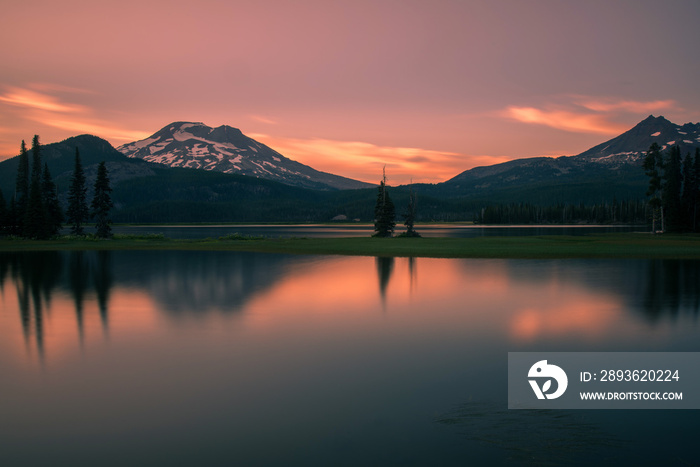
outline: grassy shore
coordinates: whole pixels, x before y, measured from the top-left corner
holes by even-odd
[[[385,239],[365,237],[343,238],[295,238],[281,239],[235,236],[218,239],[177,240],[156,236],[139,237],[135,236],[124,236],[108,240],[99,240],[87,238],[65,238],[42,241],[15,239],[0,239],[0,251],[79,250],[191,250],[214,251],[245,251],[302,254],[322,254],[376,256],[465,258],[676,258],[700,259],[700,235],[656,235],[637,233],[616,233],[611,234],[576,236],[536,236],[457,238],[395,238]]]

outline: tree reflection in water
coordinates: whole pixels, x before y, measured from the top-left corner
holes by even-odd
[[[238,313],[244,310],[252,297],[265,293],[286,278],[299,274],[319,260],[314,257],[229,252],[135,252],[77,251],[67,252],[45,251],[41,252],[0,252],[0,291],[5,294],[12,290],[16,292],[19,317],[24,341],[28,348],[33,344],[42,360],[45,350],[46,316],[51,307],[52,296],[59,288],[72,299],[79,339],[82,346],[85,335],[85,307],[91,303],[97,304],[103,334],[108,336],[110,323],[109,304],[113,289],[117,286],[144,290],[171,319],[186,315],[202,317],[210,313]],[[583,285],[596,293],[603,291],[619,296],[627,309],[653,324],[685,315],[697,316],[700,309],[700,262],[688,260],[560,260],[536,262],[501,260],[499,268],[512,279],[529,284],[535,289],[553,280]],[[395,257],[376,257],[375,264],[382,309],[386,309],[388,287],[395,269]],[[417,264],[421,259],[408,258],[408,290],[410,294],[417,292]],[[468,271],[481,267],[472,260],[443,260],[462,261]]]
[[[40,360],[44,359],[44,328],[45,316],[51,308],[52,295],[59,287],[68,291],[74,303],[78,331],[82,344],[84,332],[84,303],[92,281],[98,300],[104,331],[108,331],[108,307],[109,291],[112,285],[111,258],[112,253],[108,251],[90,252],[74,251],[63,254],[56,251],[38,251],[34,252],[8,253],[4,252],[0,253],[0,283],[5,294],[5,278],[9,277],[15,288],[25,344],[29,347],[33,338]],[[67,264],[64,256],[68,257]]]
[[[646,317],[652,322],[656,322],[666,317],[674,319],[685,309],[697,317],[700,307],[700,269],[697,262],[686,260],[649,260],[647,268],[646,279],[647,281],[643,290],[643,309]]]

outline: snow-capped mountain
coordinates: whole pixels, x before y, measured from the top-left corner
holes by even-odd
[[[213,129],[203,123],[175,122],[166,126],[149,138],[120,146],[118,150],[127,156],[174,167],[192,168],[251,176],[278,181],[289,185],[317,189],[351,189],[366,188],[373,185],[363,182],[319,171],[300,163],[287,158],[271,148],[246,136],[238,129],[225,125]]]
[[[695,148],[700,146],[700,123],[687,123],[683,125],[674,124],[662,116],[656,117],[650,115],[630,130],[608,141],[594,147],[580,154],[576,157],[583,160],[609,164],[618,164],[624,162],[634,162],[642,159],[648,150],[652,143],[657,143],[664,150],[675,145],[679,146],[683,155],[689,152],[694,152]]]
[[[664,150],[674,145],[679,145],[683,158],[688,153],[694,154],[695,148],[700,148],[700,123],[675,124],[662,117],[649,116],[627,132],[574,156],[524,158],[512,160],[504,163],[470,169],[437,186],[436,195],[471,196],[493,199],[502,195],[503,200],[524,199],[541,203],[568,202],[597,202],[606,197],[616,196],[620,199],[643,199],[649,181],[642,168],[643,159],[651,144],[655,142]]]
[[[512,160],[504,163],[470,169],[447,181],[447,183],[463,180],[471,180],[508,173],[504,183],[523,178],[522,169],[527,169],[531,176],[538,178],[564,175],[593,168],[600,169],[617,169],[628,165],[641,166],[643,159],[651,144],[655,142],[664,150],[674,145],[680,146],[683,156],[689,152],[693,153],[696,147],[700,147],[700,123],[687,123],[683,125],[674,124],[663,117],[649,116],[627,132],[574,156],[524,158]]]

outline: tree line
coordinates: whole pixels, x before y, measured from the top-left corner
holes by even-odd
[[[649,207],[645,201],[620,201],[614,200],[609,203],[605,202],[591,205],[562,203],[549,206],[540,206],[528,203],[513,203],[501,205],[490,205],[483,208],[475,215],[474,222],[480,224],[645,224],[649,214]]]
[[[700,203],[700,148],[696,148],[693,157],[689,152],[683,159],[678,145],[672,146],[664,153],[657,143],[653,143],[648,150],[644,160],[644,170],[649,179],[649,186],[646,194],[650,198],[652,230],[663,232],[698,231],[698,207]]]
[[[76,148],[74,168],[68,193],[68,204],[64,214],[60,204],[56,187],[47,164],[42,162],[42,152],[38,134],[32,140],[32,162],[30,166],[28,153],[24,139],[21,144],[14,193],[8,204],[0,189],[0,233],[31,239],[48,239],[58,235],[65,220],[70,226],[72,235],[85,235],[84,226],[92,217],[95,222],[97,238],[111,238],[111,221],[108,214],[113,206],[111,198],[111,189],[105,162],[101,162],[98,167],[92,202],[88,208],[86,181],[78,149]]]

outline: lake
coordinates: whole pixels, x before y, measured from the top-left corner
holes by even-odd
[[[695,447],[699,412],[691,410],[507,410],[507,352],[532,351],[698,351],[700,347],[700,261],[664,260],[500,260],[302,256],[232,252],[178,251],[0,252],[0,466],[72,465],[268,465],[272,466],[441,465],[694,465],[700,463]]]

